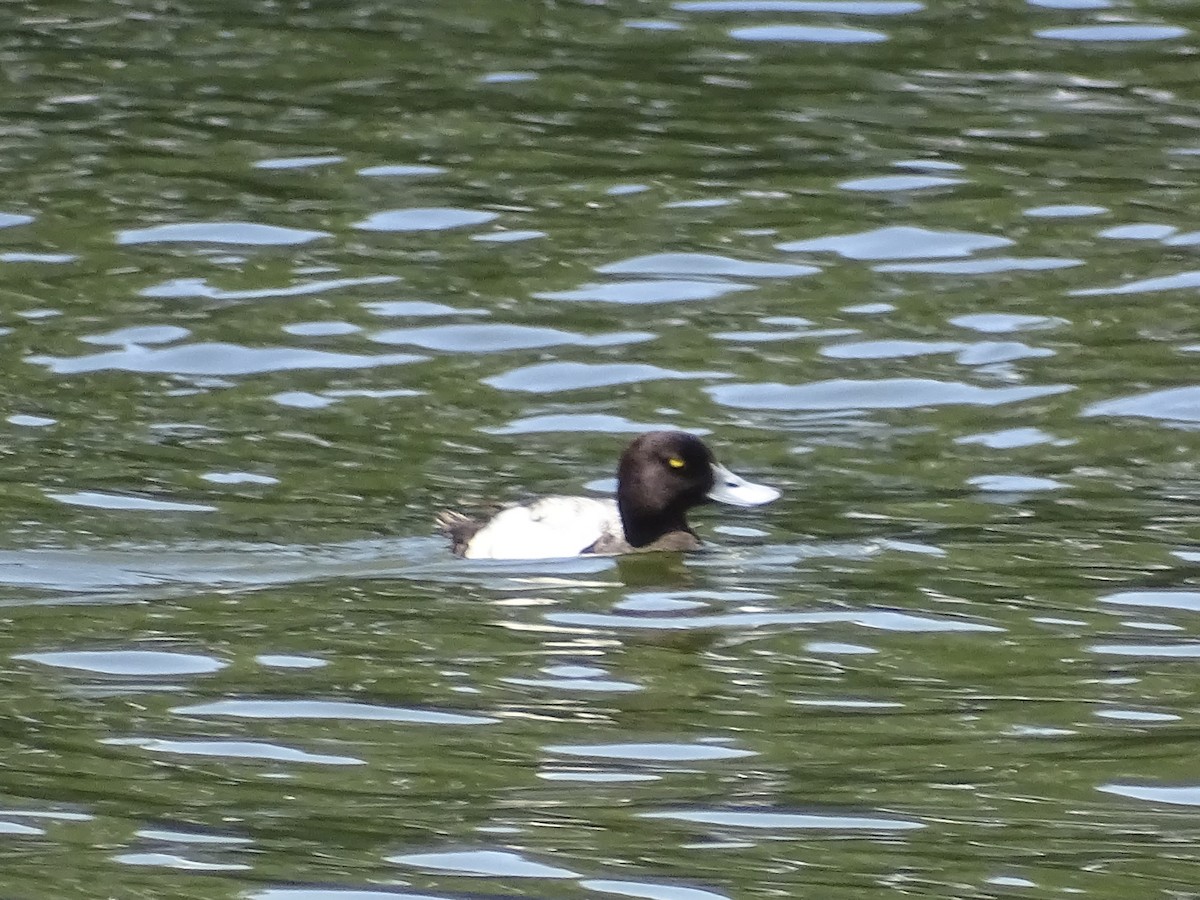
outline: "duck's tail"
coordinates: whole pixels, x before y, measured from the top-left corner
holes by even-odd
[[[438,532],[450,538],[452,552],[458,556],[463,556],[471,539],[482,527],[483,523],[458,512],[450,510],[442,510],[435,518],[434,523]]]

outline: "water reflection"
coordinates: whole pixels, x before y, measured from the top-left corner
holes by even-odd
[[[1194,306],[1196,111],[1185,75],[1197,38],[1177,8],[1093,0],[1034,0],[964,17],[903,0],[669,0],[655,4],[438,5],[151,9],[126,17],[34,2],[6,30],[6,198],[0,224],[9,378],[0,576],[8,742],[0,789],[1,895],[58,897],[98,883],[115,896],[205,894],[285,900],[605,895],[671,900],[780,896],[979,895],[1026,891],[1140,897],[1187,890],[1190,860],[1162,848],[1195,844],[1194,701],[1197,628],[1194,431],[1200,415]],[[787,494],[768,518],[695,516],[706,547],[699,554],[478,564],[453,559],[430,527],[436,511],[612,488],[612,459],[631,434],[658,427],[695,430]]]

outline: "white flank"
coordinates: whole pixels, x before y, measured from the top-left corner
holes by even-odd
[[[607,533],[622,538],[623,532],[615,500],[562,496],[543,498],[529,505],[512,507],[501,511],[469,541],[464,556],[470,559],[533,559],[569,557],[578,555]]]

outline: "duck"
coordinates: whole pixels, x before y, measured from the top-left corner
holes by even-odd
[[[543,559],[653,551],[691,551],[700,547],[702,543],[685,518],[689,510],[710,501],[745,507],[767,504],[782,495],[778,489],[746,480],[718,463],[712,451],[699,437],[683,431],[652,431],[636,437],[622,453],[617,469],[617,487],[615,500],[572,496],[547,496],[529,503],[507,507],[485,522],[454,511],[443,511],[436,519],[437,530],[450,539],[453,554],[468,559]]]

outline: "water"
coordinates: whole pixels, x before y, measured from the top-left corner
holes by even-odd
[[[0,895],[377,900],[393,897],[865,898],[869,897],[1196,897],[1196,660],[1200,656],[1196,444],[1200,399],[1195,308],[1200,106],[1194,83],[1196,32],[1181,5],[1100,0],[977,6],[775,0],[565,4],[26,4],[2,14],[0,343],[6,350],[0,562],[5,753],[0,773]],[[454,560],[430,526],[439,508],[477,509],[543,492],[605,492],[624,441],[652,426],[703,432],[733,469],[786,491],[772,507],[697,513],[707,549],[695,555],[502,563]]]

